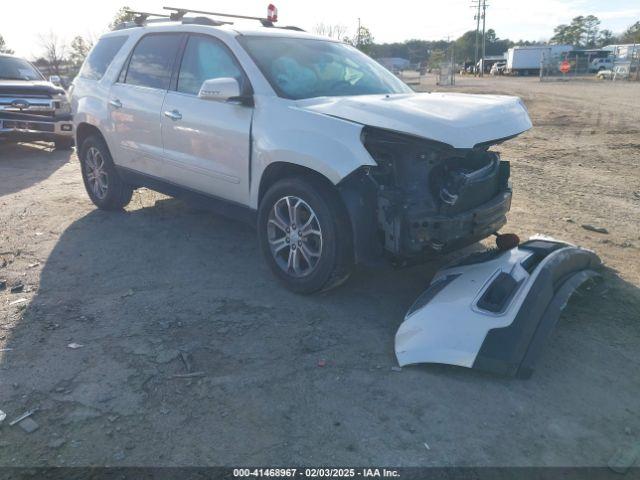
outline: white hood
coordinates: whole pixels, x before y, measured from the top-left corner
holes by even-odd
[[[519,134],[531,128],[532,124],[523,103],[518,97],[437,92],[427,93],[333,97],[322,97],[296,102],[300,108],[348,120],[362,124],[414,135],[451,145],[456,148],[471,148],[480,143],[490,142]]]

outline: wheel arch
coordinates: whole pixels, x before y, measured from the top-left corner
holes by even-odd
[[[372,265],[376,264],[382,256],[381,242],[376,241],[376,194],[372,184],[366,180],[364,170],[359,169],[335,186],[327,177],[318,172],[303,166],[286,162],[274,162],[265,169],[260,182],[258,200],[259,206],[267,190],[279,180],[286,178],[303,178],[317,182],[333,193],[341,209],[343,220],[349,228],[352,252],[355,263],[362,263]]]
[[[286,178],[305,178],[314,181],[316,181],[337,192],[335,185],[324,175],[310,168],[296,164],[282,161],[278,161],[268,165],[262,174],[258,191],[258,205],[260,204],[265,194],[271,186],[279,180]]]
[[[92,135],[96,135],[100,137],[106,144],[106,140],[100,131],[96,126],[91,124],[87,122],[82,122],[76,125],[76,144],[79,153],[83,143],[88,137]]]

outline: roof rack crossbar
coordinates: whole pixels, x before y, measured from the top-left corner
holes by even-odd
[[[141,26],[146,23],[149,17],[159,17],[154,21],[161,21],[160,19],[170,18],[170,15],[152,13],[148,12],[129,10],[124,11],[129,14],[135,15],[133,21],[136,25]]]
[[[232,18],[252,20],[257,20],[261,22],[266,23],[264,22],[273,23],[268,18],[248,16],[206,11],[172,7],[163,7],[163,9],[175,12],[170,15],[172,20],[179,20],[183,18],[185,14],[189,13],[209,15]]]

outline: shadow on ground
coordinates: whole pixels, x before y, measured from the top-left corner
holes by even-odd
[[[53,150],[53,144],[29,143],[5,143],[0,140],[0,164],[5,172],[0,183],[0,196],[11,194],[27,188],[44,180],[70,160],[72,154],[72,150]]]
[[[9,351],[2,353],[0,406],[11,418],[34,407],[39,429],[31,434],[3,424],[0,465],[273,465],[324,464],[381,465],[601,465],[623,444],[639,431],[639,290],[608,271],[609,292],[605,297],[577,299],[567,308],[530,381],[511,380],[445,366],[416,366],[394,372],[393,336],[408,307],[427,285],[438,264],[400,270],[358,271],[346,286],[326,294],[308,297],[293,295],[278,285],[259,256],[254,231],[244,225],[190,210],[175,200],[163,200],[150,207],[119,214],[93,211],[66,229],[44,266],[38,292],[9,333]]]

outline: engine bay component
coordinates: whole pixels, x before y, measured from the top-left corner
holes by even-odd
[[[370,177],[377,185],[377,224],[384,250],[394,257],[409,258],[431,253],[455,250],[484,238],[499,230],[506,222],[506,212],[510,209],[511,191],[509,184],[509,162],[501,160],[499,154],[488,150],[488,146],[469,149],[456,149],[448,145],[389,131],[366,127],[363,131],[363,143],[378,165],[370,170]]]
[[[437,272],[428,289],[415,301],[395,335],[395,353],[400,366],[418,363],[439,363],[456,365],[521,378],[529,378],[544,343],[557,323],[560,313],[573,293],[583,284],[600,276],[597,271],[602,263],[594,252],[555,240],[545,238],[530,240],[508,251],[490,250],[472,255]]]

